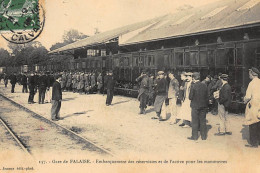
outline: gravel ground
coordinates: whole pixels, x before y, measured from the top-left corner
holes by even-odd
[[[229,114],[229,119],[231,123],[231,129],[233,133],[231,136],[214,136],[218,128],[218,117],[211,114],[207,114],[208,137],[206,141],[199,140],[197,141],[190,141],[186,139],[191,135],[191,128],[182,128],[177,125],[170,125],[168,121],[160,121],[152,119],[155,115],[152,107],[147,107],[147,115],[138,115],[139,104],[137,99],[119,96],[115,96],[113,100],[112,106],[105,106],[105,102],[106,96],[94,94],[92,95],[81,95],[77,93],[63,92],[63,98],[61,110],[61,115],[64,119],[57,123],[74,131],[82,136],[107,149],[116,154],[120,158],[156,159],[160,158],[176,160],[187,160],[188,157],[191,160],[226,160],[230,165],[226,169],[239,170],[242,165],[238,166],[241,163],[248,165],[252,164],[257,165],[255,161],[259,160],[260,150],[247,148],[243,145],[247,144],[248,136],[248,127],[243,125],[244,115]],[[16,93],[10,94],[10,88],[5,89],[1,83],[0,92],[9,98],[35,112],[49,119],[50,119],[50,112],[51,104],[42,104],[44,105],[35,104],[31,105],[27,104],[28,93],[21,93],[21,85],[16,87]],[[215,169],[219,165],[211,165],[210,168]],[[38,93],[34,100],[37,101]],[[247,160],[255,160],[252,162]]]
[[[29,148],[29,150],[35,158],[39,158],[42,153],[51,153],[57,155],[65,155],[81,153],[89,157],[97,156],[101,155],[100,151],[94,147],[74,139],[67,135],[62,134],[62,130],[50,124],[35,118],[33,118],[31,114],[13,105],[1,97],[0,98],[1,103],[0,108],[0,114],[1,118],[5,121],[12,130],[16,134],[23,144]]]

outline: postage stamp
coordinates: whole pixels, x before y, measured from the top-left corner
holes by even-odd
[[[44,10],[43,9],[39,1],[42,1],[40,0],[0,0],[0,32],[3,38],[4,38],[8,41],[18,44],[23,44],[34,40],[39,36],[43,29],[45,18]]]

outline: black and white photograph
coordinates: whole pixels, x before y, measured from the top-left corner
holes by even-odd
[[[260,0],[76,0],[0,0],[0,173],[73,173],[97,173],[143,173],[194,172],[203,173],[215,172],[230,173],[260,172]]]

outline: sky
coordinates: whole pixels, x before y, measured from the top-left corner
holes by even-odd
[[[96,27],[101,32],[107,31],[113,29],[126,25],[142,21],[167,14],[176,12],[176,9],[184,5],[190,5],[195,7],[207,4],[219,0],[44,0],[46,16],[45,25],[41,34],[36,40],[41,42],[48,50],[54,44],[58,42],[62,42],[62,36],[64,32],[71,29],[75,29],[87,35],[93,35]],[[0,48],[7,48],[7,41],[0,37]]]

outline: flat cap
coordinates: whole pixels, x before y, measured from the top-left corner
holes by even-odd
[[[253,67],[250,69],[248,70],[251,71],[252,75],[257,76],[260,74],[259,70],[257,68]]]
[[[163,71],[159,71],[158,74],[159,75],[163,75],[165,73]]]
[[[221,79],[226,80],[228,79],[228,75],[226,74],[222,74],[220,77]]]
[[[200,73],[196,72],[195,71],[192,75],[192,76],[195,80],[199,80],[200,78]]]

